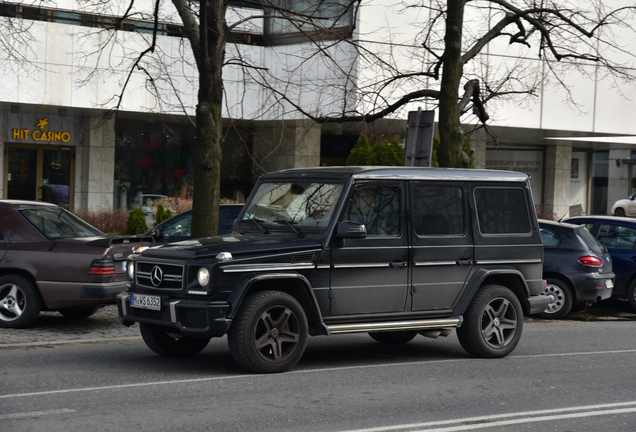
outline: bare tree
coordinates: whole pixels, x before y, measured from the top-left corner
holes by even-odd
[[[404,56],[404,46],[385,41],[383,50],[365,40],[365,35],[338,32],[331,24],[342,14],[355,20],[359,10],[384,0],[317,0],[305,2],[274,0],[247,0],[264,12],[245,19],[268,17],[285,20],[306,38],[296,54],[298,61],[281,76],[241,55],[240,47],[233,50],[231,58],[225,58],[233,28],[226,23],[229,0],[171,0],[178,13],[198,71],[198,102],[196,112],[196,154],[194,171],[193,236],[204,236],[216,232],[218,217],[223,97],[223,67],[239,67],[245,75],[268,90],[270,101],[260,112],[277,109],[282,116],[295,112],[318,123],[372,122],[380,118],[399,115],[409,104],[425,102],[439,109],[439,131],[441,143],[438,152],[439,166],[456,167],[467,164],[461,149],[465,138],[462,123],[472,122],[487,127],[490,114],[486,108],[498,98],[533,95],[548,82],[555,82],[568,89],[567,74],[574,70],[590,73],[586,66],[594,65],[591,74],[603,73],[616,81],[631,79],[632,53],[621,48],[617,30],[633,31],[630,25],[635,9],[631,4],[613,9],[595,0],[404,0],[400,3],[386,1],[384,5],[398,11],[404,19],[388,29],[397,33],[400,27],[417,28],[408,44],[410,55]],[[161,0],[155,0],[153,12],[142,15],[134,9],[136,0],[129,0],[129,7],[113,18],[113,29],[132,17],[154,22],[154,31],[147,38],[147,48],[135,52],[129,49],[130,73],[142,71],[159,100],[161,80],[170,86],[170,66],[153,68],[143,60],[152,55],[176,63],[185,60],[158,54],[157,33]],[[306,81],[294,84],[288,79],[312,61],[331,73],[329,82]],[[488,50],[504,45],[511,51],[508,57],[516,60],[504,66],[494,65]],[[302,91],[308,89],[318,97],[309,105],[303,105]],[[109,7],[106,0],[86,0],[87,5]],[[120,104],[127,84],[117,98]],[[324,9],[332,11],[325,18]]]

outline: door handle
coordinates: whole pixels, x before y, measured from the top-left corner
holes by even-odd
[[[460,259],[462,260],[457,260],[456,263],[458,265],[470,265],[474,262],[472,260],[468,259]]]
[[[392,268],[403,268],[408,266],[407,262],[392,262],[388,265]]]

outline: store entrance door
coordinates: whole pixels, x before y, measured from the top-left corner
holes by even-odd
[[[74,162],[75,156],[73,147],[25,145],[19,145],[5,144],[5,181],[4,194],[5,198],[12,199],[44,201],[57,204],[69,210],[73,209],[73,198],[72,194],[74,174]]]

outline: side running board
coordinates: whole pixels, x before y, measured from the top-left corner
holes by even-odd
[[[407,321],[394,321],[366,323],[338,324],[327,326],[330,334],[356,333],[365,332],[398,331],[404,331],[413,330],[417,331],[435,329],[442,329],[455,328],[461,326],[462,318],[450,318],[448,319],[438,319]]]

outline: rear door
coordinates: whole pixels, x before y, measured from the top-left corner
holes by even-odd
[[[469,219],[466,184],[458,182],[428,181],[413,182],[409,186],[409,208],[411,212],[411,226],[410,231],[413,247],[411,287],[412,291],[412,299],[411,310],[416,311],[450,311],[459,295],[472,268],[473,256],[472,228]]]

